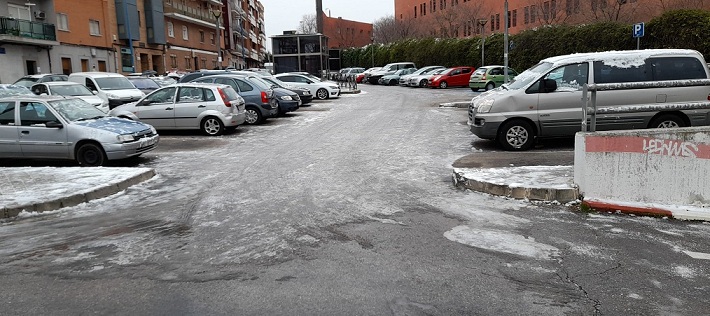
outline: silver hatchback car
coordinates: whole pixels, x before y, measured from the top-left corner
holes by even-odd
[[[159,141],[159,136],[152,126],[142,123],[108,116],[103,112],[92,105],[78,98],[53,96],[15,96],[0,99],[0,158],[30,158],[75,160],[82,166],[102,166],[109,160],[115,160],[138,156],[154,149]]]
[[[110,110],[110,115],[143,122],[152,125],[158,130],[179,129],[200,129],[205,135],[216,136],[245,123],[245,102],[231,86],[222,84],[190,83],[181,83],[157,89],[137,102],[122,105]]]

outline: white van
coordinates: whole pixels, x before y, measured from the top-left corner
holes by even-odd
[[[506,150],[529,150],[538,138],[570,137],[581,130],[582,114],[582,88],[585,83],[614,83],[703,79],[710,79],[710,72],[702,55],[695,50],[669,49],[618,51],[566,55],[548,58],[517,76],[509,83],[473,98],[469,107],[469,124],[471,132],[481,138],[495,140]],[[667,127],[680,127],[710,125],[710,110],[675,110],[597,115],[597,130],[633,129]],[[700,101],[710,100],[710,86],[683,87],[597,91],[596,105],[600,107]]]
[[[112,109],[123,104],[137,101],[146,95],[134,86],[125,76],[116,73],[100,72],[77,72],[69,75],[69,81],[76,82],[84,85],[92,91],[98,96],[109,103],[109,108]]]

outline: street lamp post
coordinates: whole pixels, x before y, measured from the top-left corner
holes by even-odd
[[[487,19],[478,19],[477,23],[480,25],[482,41],[481,48],[481,66],[485,66],[485,26],[487,23]]]
[[[221,46],[220,39],[220,20],[219,20],[222,14],[221,8],[218,7],[217,9],[213,9],[212,12],[213,15],[216,19],[216,24],[215,35],[216,39],[217,59],[217,64],[218,69],[222,70],[222,60],[221,51],[220,44]]]
[[[374,37],[371,37],[371,59],[373,69],[375,67],[374,64]]]
[[[509,17],[508,4],[508,0],[505,0],[504,5],[504,22],[505,26],[504,31],[504,83],[508,83],[509,79],[508,67],[509,63],[508,57],[509,53]]]

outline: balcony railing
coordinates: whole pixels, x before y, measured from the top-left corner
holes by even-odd
[[[16,19],[9,17],[0,17],[0,34],[5,35],[11,35],[26,38],[41,40],[56,41],[56,32],[54,24],[50,24],[25,20]]]
[[[179,14],[199,20],[214,24],[215,22],[215,18],[209,10],[193,7],[181,3],[173,2],[172,5],[168,4],[164,4],[164,13],[175,13]]]

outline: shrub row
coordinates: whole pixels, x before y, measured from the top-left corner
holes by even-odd
[[[575,26],[565,25],[547,26],[524,31],[509,37],[509,63],[512,68],[521,71],[548,57],[573,53],[636,49],[636,39],[632,37],[632,24],[608,22]],[[343,50],[342,61],[344,67],[362,66],[367,67],[372,65],[374,52],[374,65],[381,66],[391,62],[410,61],[415,62],[418,66],[433,65],[451,66],[468,65],[477,67],[481,65],[481,37],[435,39],[434,38],[408,39],[391,43]],[[645,27],[645,34],[640,43],[640,49],[661,48],[680,48],[697,50],[707,57],[710,52],[710,11],[700,10],[675,10],[669,11],[647,23]],[[504,35],[499,33],[485,37],[485,65],[503,64]]]

